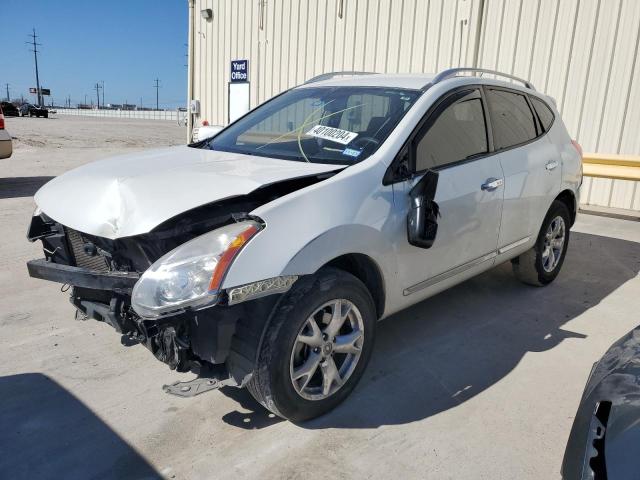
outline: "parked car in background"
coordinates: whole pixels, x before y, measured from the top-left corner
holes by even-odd
[[[562,475],[565,480],[574,479],[640,479],[640,326],[636,328],[616,342],[593,367],[576,414],[566,448],[562,468]]]
[[[36,105],[30,104],[23,104],[19,110],[21,116],[37,117],[41,117],[48,118],[49,110],[45,107],[41,107]]]
[[[575,220],[582,177],[580,147],[572,141],[552,99],[517,77],[489,71],[512,82],[488,78],[478,69],[451,69],[435,75],[327,74],[291,89],[264,103],[210,138],[190,145],[127,155],[86,165],[53,179],[37,192],[28,239],[42,241],[45,258],[28,262],[30,276],[71,285],[71,300],[82,316],[107,322],[126,337],[125,342],[142,342],[159,359],[178,371],[200,371],[202,383],[186,382],[169,391],[183,395],[227,385],[247,387],[254,397],[275,414],[296,421],[317,417],[335,407],[348,396],[362,376],[372,352],[377,321],[508,260],[517,278],[530,285],[545,286],[559,275],[569,244],[569,231]]]
[[[5,119],[2,106],[0,104],[0,159],[9,158],[12,154],[12,140],[10,135],[5,128]]]
[[[0,105],[4,113],[5,117],[16,116],[20,115],[19,114],[19,110],[18,109],[13,103],[9,102],[1,102],[1,104]]]

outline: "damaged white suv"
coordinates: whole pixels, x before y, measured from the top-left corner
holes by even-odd
[[[45,258],[27,263],[31,276],[71,285],[71,301],[81,317],[107,322],[123,335],[123,344],[142,343],[173,369],[200,373],[198,379],[165,387],[169,392],[187,396],[226,385],[246,386],[256,399],[275,414],[296,421],[312,418],[333,408],[348,396],[363,374],[372,352],[377,321],[510,259],[517,278],[541,286],[557,277],[567,251],[570,228],[575,218],[582,175],[580,147],[571,140],[552,101],[525,81],[492,71],[492,77],[508,77],[511,82],[495,80],[474,69],[453,69],[435,75],[328,74],[278,95],[207,140],[192,145],[121,156],[80,167],[50,181],[35,196],[37,205],[27,237],[43,241]]]

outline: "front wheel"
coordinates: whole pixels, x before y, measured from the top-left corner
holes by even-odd
[[[256,400],[275,414],[293,421],[303,421],[322,415],[340,404],[352,391],[362,376],[370,357],[373,346],[377,318],[373,301],[369,292],[362,282],[351,274],[335,268],[324,268],[316,274],[301,278],[277,307],[258,355],[257,367],[247,387]]]
[[[516,277],[524,283],[536,286],[543,286],[548,284],[556,278],[560,271],[565,258],[569,242],[570,215],[567,207],[564,203],[556,200],[552,204],[544,220],[534,247],[512,260],[513,271]]]

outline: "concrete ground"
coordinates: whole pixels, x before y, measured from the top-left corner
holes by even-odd
[[[0,402],[0,478],[93,478],[372,478],[557,479],[565,444],[590,367],[614,341],[640,323],[640,223],[582,215],[573,228],[568,256],[558,280],[545,289],[521,286],[505,264],[380,323],[372,364],[352,396],[332,413],[314,421],[297,425],[272,417],[243,390],[227,389],[184,400],[166,395],[160,386],[187,377],[171,372],[141,346],[123,348],[118,335],[103,323],[74,321],[72,307],[57,284],[29,279],[24,262],[41,256],[40,246],[26,242],[25,233],[33,206],[31,196],[42,182],[72,167],[114,153],[183,142],[184,131],[168,122],[65,117],[56,119],[7,119],[8,128],[17,139],[12,159],[0,161]]]

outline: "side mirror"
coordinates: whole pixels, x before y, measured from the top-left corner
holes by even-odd
[[[412,189],[409,194],[410,198],[410,209],[407,216],[407,228],[408,240],[410,244],[420,248],[428,249],[432,246],[435,240],[438,227],[437,220],[439,216],[439,207],[434,200],[438,179],[438,173],[434,171],[429,170]]]

